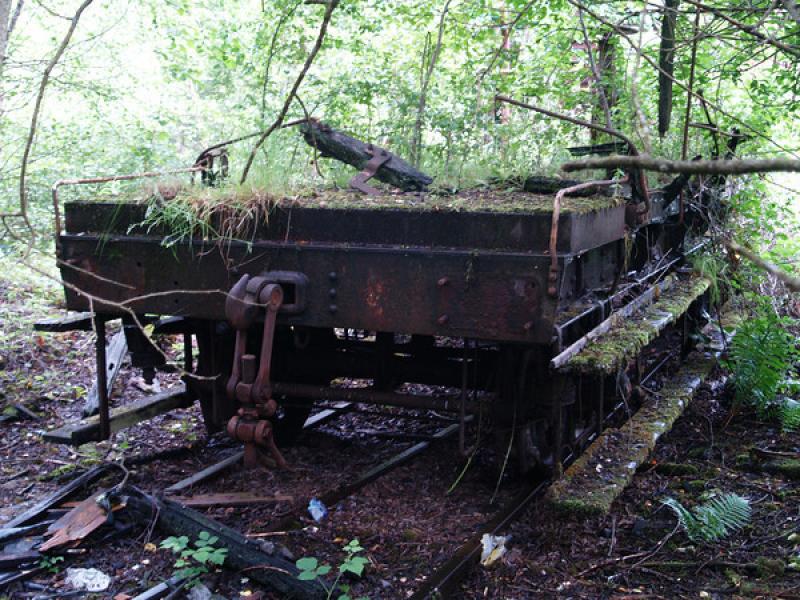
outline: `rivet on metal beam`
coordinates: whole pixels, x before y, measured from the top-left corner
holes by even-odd
[[[448,277],[441,277],[437,282],[438,287],[443,287],[448,285],[450,281]]]
[[[338,310],[338,306],[335,304],[330,304],[329,309],[330,312],[332,313],[336,313]]]
[[[440,325],[446,325],[449,321],[449,316],[445,314],[443,315],[442,315],[437,319],[437,323]]]

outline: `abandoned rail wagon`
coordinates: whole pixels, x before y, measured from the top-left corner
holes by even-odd
[[[122,316],[133,363],[149,372],[165,363],[137,325],[154,322],[156,332],[185,335],[185,390],[160,406],[170,408],[199,400],[208,430],[223,429],[245,444],[247,462],[284,463],[280,448],[299,432],[316,400],[335,400],[452,412],[461,420],[461,449],[467,451],[464,430],[469,417],[484,406],[498,434],[513,432],[515,454],[522,469],[558,469],[567,456],[574,455],[602,430],[607,415],[623,399],[635,404],[640,383],[665,360],[663,354],[642,353],[667,327],[683,339],[685,348],[702,311],[694,310],[709,284],[686,268],[685,257],[695,249],[702,205],[685,203],[680,192],[687,182],[680,177],[662,190],[647,191],[639,173],[631,173],[620,183],[600,187],[540,178],[459,192],[424,192],[430,181],[389,152],[362,144],[314,122],[304,128],[323,155],[341,154],[335,143],[356,144],[347,162],[365,170],[354,179],[355,190],[322,192],[301,198],[257,198],[248,206],[248,218],[224,202],[180,242],[167,247],[162,241],[173,233],[151,215],[170,203],[191,202],[191,191],[153,202],[66,202],[63,232],[59,223],[57,250],[69,310],[90,312],[98,334],[98,392],[101,416],[88,437],[103,438],[125,424],[108,411],[104,323]],[[195,167],[211,182],[222,157],[217,149],[202,155]],[[409,381],[445,387],[450,393],[418,395],[408,392]],[[409,192],[379,191],[365,184],[372,175]],[[338,378],[369,380],[369,387],[352,388],[335,384]],[[78,441],[74,430],[49,433],[51,439]],[[208,232],[229,231],[236,220],[235,234],[218,238]]]

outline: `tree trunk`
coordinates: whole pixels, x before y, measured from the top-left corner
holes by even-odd
[[[675,30],[679,0],[665,0],[664,13],[662,20],[661,39],[659,54],[659,86],[658,123],[659,135],[663,138],[670,127],[673,98],[672,92],[674,68],[675,36]]]

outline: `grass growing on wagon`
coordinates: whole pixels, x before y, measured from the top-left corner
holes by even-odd
[[[133,224],[130,229],[143,227],[149,232],[155,230],[167,232],[161,243],[167,247],[196,238],[218,242],[242,241],[251,242],[259,224],[269,219],[269,214],[279,200],[276,196],[250,187],[240,186],[225,189],[202,187],[180,188],[167,194],[162,190],[146,199],[147,209],[142,223]]]

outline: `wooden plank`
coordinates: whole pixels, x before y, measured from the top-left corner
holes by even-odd
[[[283,597],[295,598],[299,600],[314,600],[326,598],[327,593],[317,581],[301,581],[297,579],[298,570],[293,563],[281,556],[268,554],[264,552],[258,542],[248,539],[239,532],[213,520],[192,509],[186,508],[171,500],[152,497],[131,486],[123,488],[123,493],[129,497],[129,508],[142,521],[149,524],[156,517],[159,528],[172,535],[184,535],[196,540],[201,532],[206,532],[218,538],[216,546],[229,549],[223,567],[235,570],[275,591]]]
[[[280,502],[293,502],[294,497],[292,496],[278,494],[272,495],[265,495],[248,492],[234,492],[230,493],[208,494],[202,494],[184,498],[175,498],[181,505],[196,508],[200,507],[227,506],[248,506],[262,504],[272,504]]]
[[[121,330],[114,335],[107,347],[106,374],[106,386],[107,392],[110,398],[117,375],[118,375],[127,350],[127,342],[123,331]],[[99,406],[99,397],[96,380],[87,397],[86,402],[82,412],[83,417],[87,417],[97,413]]]
[[[92,320],[95,313],[87,312],[78,312],[66,316],[40,320],[34,324],[34,330],[41,332],[66,332],[79,330],[82,331],[92,331]]]
[[[629,303],[613,313],[597,326],[553,358],[550,363],[550,368],[556,371],[565,365],[591,342],[605,334],[624,319],[630,316],[641,308],[650,304],[657,300],[660,294],[670,289],[675,281],[675,277],[669,277],[660,283],[649,288]]]
[[[58,505],[64,500],[83,487],[99,478],[112,468],[108,465],[98,465],[70,482],[40,501],[32,507],[5,524],[5,528],[11,528],[20,527],[29,523],[48,510]]]
[[[167,494],[175,494],[202,482],[214,476],[219,474],[228,468],[236,464],[242,460],[244,453],[242,450],[237,452],[223,460],[208,467],[170,486],[163,491]]]
[[[0,569],[3,570],[14,569],[24,565],[30,565],[39,562],[42,558],[42,554],[35,551],[31,551],[27,552],[6,554],[0,554]]]
[[[191,401],[187,400],[185,384],[179,385],[160,393],[112,410],[110,417],[111,432],[113,433],[174,409],[188,406]],[[93,416],[65,425],[58,429],[46,432],[43,436],[44,441],[74,445],[100,440],[100,425],[98,416]]]
[[[330,409],[325,409],[309,417],[304,424],[303,429],[310,429],[329,421],[352,408],[353,404],[349,402],[338,402]]]

